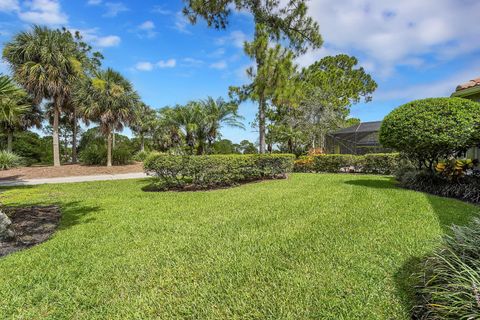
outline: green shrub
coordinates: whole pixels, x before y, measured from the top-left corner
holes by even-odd
[[[134,155],[132,159],[135,161],[139,162],[143,162],[147,158],[150,153],[151,152],[143,151],[139,151]]]
[[[362,159],[362,156],[353,155],[347,154],[327,154],[325,155],[319,155],[313,156],[313,167],[316,172],[328,172],[332,173],[345,172],[354,172],[356,168],[358,168]]]
[[[0,150],[0,170],[5,170],[23,165],[23,159],[19,156],[14,153],[2,150],[1,152]]]
[[[294,167],[293,171],[296,172],[306,173],[315,172],[314,168],[314,164],[313,157],[311,156],[302,156],[295,160],[294,163]]]
[[[251,155],[218,155],[196,156],[182,156],[159,154],[151,154],[144,162],[144,168],[146,172],[155,176],[156,180],[150,188],[152,190],[156,190],[179,189],[187,187],[194,189],[205,189],[218,187],[231,186],[243,182],[264,179],[284,178],[288,172],[292,172],[294,156],[287,154]]]
[[[432,170],[434,163],[441,159],[446,159],[456,156],[459,152],[463,152],[480,142],[480,103],[460,98],[432,98],[413,101],[397,108],[384,118],[380,131],[380,141],[384,147],[392,148],[407,155],[419,168],[426,167]]]
[[[84,148],[81,152],[79,156],[81,162],[87,165],[106,165],[107,161],[107,150],[106,146],[101,145],[97,144],[91,144]],[[122,146],[118,146],[112,150],[112,165],[125,165],[131,163],[132,159],[132,153],[131,149]]]
[[[451,180],[428,170],[409,170],[397,175],[397,179],[402,187],[414,190],[441,196],[453,198],[473,203],[480,204],[480,177],[474,175],[462,177],[455,180]]]
[[[460,227],[456,226],[452,227],[453,235],[448,235],[444,237],[443,245],[430,257],[426,259],[423,265],[423,270],[418,276],[420,284],[417,288],[418,303],[414,315],[416,319],[480,319],[480,219],[475,219],[471,226]]]
[[[399,166],[400,159],[400,155],[397,153],[380,153],[378,154],[366,154],[363,158],[363,168],[360,170],[364,173],[379,174],[388,174],[386,175],[394,174],[397,170]]]

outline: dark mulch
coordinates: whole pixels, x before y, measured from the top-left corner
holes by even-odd
[[[0,241],[0,257],[35,245],[45,241],[54,233],[58,226],[60,221],[61,215],[59,208],[56,206],[34,206],[30,207],[3,207],[2,209],[12,221],[12,229],[15,233],[14,239],[7,241]]]

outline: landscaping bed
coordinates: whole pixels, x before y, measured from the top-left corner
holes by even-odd
[[[20,180],[24,179],[47,178],[67,177],[74,176],[102,175],[105,174],[113,174],[134,173],[143,171],[143,167],[141,163],[133,163],[135,164],[109,167],[103,166],[87,166],[78,164],[72,165],[74,164],[62,165],[61,167],[45,166],[39,166],[23,167],[0,171],[0,180]]]
[[[14,231],[15,235],[13,239],[5,241],[0,240],[0,257],[7,255],[14,252],[34,246],[47,240],[54,233],[58,226],[61,216],[59,208],[56,206],[30,206],[28,207],[7,207],[2,209],[10,219],[12,223],[11,228]]]

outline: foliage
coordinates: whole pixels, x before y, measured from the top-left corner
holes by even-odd
[[[236,185],[241,182],[250,181],[268,178],[285,178],[287,173],[292,170],[294,156],[282,154],[266,155],[223,155],[201,156],[177,156],[158,154],[147,157],[144,163],[145,171],[152,173],[157,177],[156,181],[152,189],[158,188],[164,190],[182,188],[204,189]]]
[[[239,148],[240,153],[245,154],[255,154],[259,151],[258,150],[254,143],[251,142],[247,140],[242,140],[239,144],[238,148]]]
[[[105,70],[96,72],[93,78],[87,79],[80,84],[75,93],[75,102],[83,106],[82,112],[85,118],[98,124],[100,131],[107,139],[107,166],[112,166],[112,148],[113,132],[123,130],[124,126],[135,120],[134,113],[139,98],[131,83],[120,74],[112,69],[109,68]]]
[[[480,319],[480,219],[475,218],[469,226],[452,226],[452,235],[445,235],[442,245],[431,255],[425,260],[422,266],[423,270],[418,276],[420,284],[417,288],[417,297],[419,305],[415,309],[415,316],[419,319]]]
[[[5,170],[23,165],[23,160],[21,157],[14,153],[3,150],[0,150],[0,170]]]
[[[445,177],[428,170],[422,169],[424,170],[412,170],[403,172],[399,175],[396,176],[401,186],[405,188],[428,193],[440,196],[454,198],[473,203],[480,204],[480,177],[476,175],[460,177],[454,180]]]
[[[389,154],[371,154],[361,155],[339,154],[326,154],[303,156],[298,159],[295,163],[294,170],[296,172],[327,172],[331,173],[348,172],[355,172],[373,174],[394,174],[398,168],[400,161],[400,155],[396,153],[391,153]]]
[[[100,145],[96,144],[90,144],[84,149],[80,152],[80,161],[87,165],[107,165],[107,149],[104,144]],[[125,146],[117,146],[112,153],[112,165],[124,165],[132,163],[132,150]]]
[[[150,152],[143,150],[145,151],[140,150],[134,155],[132,159],[135,161],[140,162],[142,162],[146,160],[146,159],[150,154]]]
[[[438,162],[435,168],[436,172],[450,180],[458,179],[465,176],[468,172],[473,170],[479,163],[478,159],[451,159],[447,161]]]
[[[478,207],[450,199],[432,196],[397,188],[391,179],[379,176],[324,174],[291,174],[287,180],[274,180],[205,192],[146,193],[140,189],[150,182],[145,179],[40,185],[21,188],[3,188],[2,193],[2,206],[58,205],[63,209],[59,231],[45,243],[0,259],[1,319],[37,319],[45,316],[52,319],[224,319],[409,319],[415,281],[411,276],[413,262],[432,251],[451,224],[463,225],[478,213]]]
[[[227,139],[221,139],[223,140],[215,141],[211,146],[211,150],[210,150],[212,154],[236,154],[241,153],[240,150],[240,146]]]
[[[403,153],[417,164],[419,168],[424,167],[434,170],[434,164],[440,159],[449,159],[479,143],[480,139],[480,103],[460,98],[429,98],[431,99],[416,100],[399,107],[385,117],[380,130],[380,141],[384,147],[391,148]]]

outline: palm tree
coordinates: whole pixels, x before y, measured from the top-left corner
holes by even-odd
[[[38,26],[34,26],[32,30],[18,33],[13,40],[5,45],[3,52],[3,56],[9,63],[15,80],[24,87],[27,92],[32,95],[34,104],[38,104],[44,99],[50,99],[54,104],[53,131],[53,148],[54,166],[60,166],[59,134],[58,129],[60,112],[70,98],[72,86],[82,76],[82,65],[78,58],[78,49],[70,33],[59,30],[54,30]]]
[[[112,166],[112,133],[115,131],[121,131],[124,127],[134,120],[134,115],[135,107],[138,103],[138,95],[134,90],[132,84],[119,73],[109,68],[105,70],[97,72],[93,78],[84,80],[75,92],[75,102],[83,105],[82,114],[85,119],[99,124],[100,129],[102,133],[107,139],[107,166]]]
[[[139,137],[140,141],[140,150],[143,151],[145,150],[145,136],[153,134],[156,127],[158,121],[155,110],[150,107],[142,102],[136,106],[134,113],[134,118],[130,127],[135,134]]]
[[[8,76],[0,75],[0,126],[7,135],[7,151],[12,152],[13,132],[18,129],[25,129],[30,126],[30,120],[34,119],[36,113],[34,112],[39,109],[37,106],[33,106],[26,92],[17,86]]]
[[[223,124],[224,125],[245,129],[244,124],[240,121],[245,118],[238,114],[238,105],[231,102],[225,102],[222,98],[214,99],[211,96],[206,99],[200,101],[205,117],[206,127],[206,138],[210,147],[219,135],[219,131]]]

